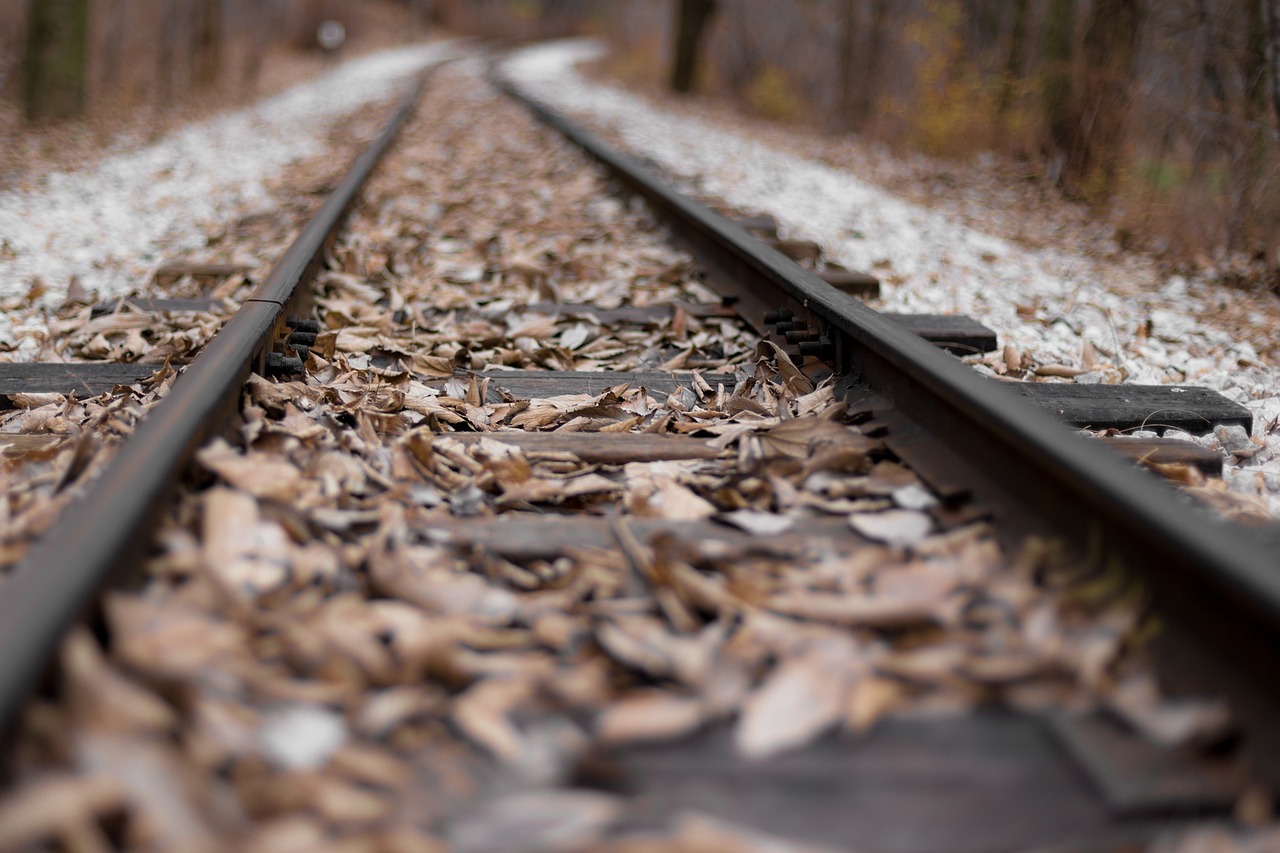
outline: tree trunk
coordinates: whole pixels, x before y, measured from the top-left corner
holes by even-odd
[[[1214,18],[1206,0],[1195,0],[1196,31],[1202,40],[1201,78],[1210,96],[1208,120],[1199,122],[1200,136],[1192,156],[1192,173],[1198,176],[1211,170],[1224,161],[1229,171],[1229,194],[1222,222],[1227,248],[1235,250],[1245,243],[1249,164],[1245,160],[1248,130],[1235,124],[1237,117],[1248,110],[1247,104],[1240,104],[1244,109],[1237,113],[1232,96],[1227,89],[1220,54],[1221,43]]]
[[[161,105],[168,105],[173,99],[175,71],[175,56],[178,25],[177,6],[179,0],[162,0],[162,6],[158,51],[158,100]]]
[[[1007,117],[1017,95],[1018,84],[1022,77],[1025,63],[1026,41],[1029,17],[1030,0],[1015,0],[1014,16],[1009,49],[997,107],[997,115],[1002,120]]]
[[[1049,0],[1044,27],[1041,85],[1043,113],[1051,145],[1058,158],[1065,157],[1071,146],[1073,138],[1075,92],[1073,71],[1075,19],[1075,0]]]
[[[694,88],[702,39],[707,25],[716,11],[716,0],[679,0],[677,10],[678,15],[675,54],[671,83],[672,91],[683,94],[691,93]]]
[[[432,6],[431,0],[411,0],[411,23],[410,36],[412,40],[416,40],[424,35],[429,35],[431,30]]]
[[[82,114],[85,108],[88,47],[89,0],[32,0],[29,5],[29,16],[24,73],[24,97],[26,113],[29,119],[74,117]]]
[[[1263,16],[1266,26],[1266,51],[1270,93],[1273,115],[1277,129],[1277,139],[1280,139],[1280,0],[1258,0],[1263,6]]]
[[[1110,192],[1118,166],[1129,104],[1133,67],[1145,13],[1144,0],[1095,0],[1085,32],[1083,47],[1084,70],[1080,106],[1067,164],[1069,178],[1081,184],[1088,178],[1095,194],[1102,197]]]
[[[116,0],[112,8],[105,40],[103,82],[108,87],[114,87],[119,78],[120,62],[129,16],[129,0]]]
[[[869,121],[875,109],[882,75],[882,66],[885,54],[885,43],[887,35],[887,23],[890,6],[889,0],[872,0],[866,55],[862,70],[862,77],[854,109],[854,128],[861,128]]]
[[[1265,238],[1271,226],[1264,224],[1271,218],[1262,210],[1268,158],[1268,116],[1266,38],[1266,25],[1263,7],[1257,0],[1237,0],[1235,14],[1248,23],[1243,51],[1238,56],[1237,73],[1242,85],[1239,93],[1243,120],[1230,169],[1231,179],[1232,209],[1229,221],[1229,233],[1235,235],[1239,246],[1246,247],[1260,238]]]
[[[222,23],[223,13],[221,0],[197,0],[194,12],[194,25],[192,29],[192,52],[194,64],[194,81],[197,87],[206,88],[215,84],[220,74],[222,59]]]
[[[986,66],[989,58],[994,52],[999,40],[1004,0],[964,0],[962,7],[966,23],[965,32],[966,51],[970,59],[978,66]]]
[[[855,44],[857,32],[856,9],[856,0],[844,0],[839,59],[840,77],[838,118],[836,124],[839,130],[849,130],[852,118],[854,93],[853,86],[853,68],[855,53]]]
[[[249,30],[241,83],[242,91],[242,98],[248,99],[257,93],[270,32],[275,25],[269,0],[248,0],[248,4],[241,10]]]

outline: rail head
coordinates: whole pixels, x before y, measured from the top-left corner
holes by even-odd
[[[179,482],[201,442],[214,432],[236,409],[244,379],[259,364],[278,332],[287,307],[320,263],[325,246],[341,226],[363,185],[413,112],[433,72],[449,60],[434,63],[418,76],[374,141],[357,158],[335,190],[286,251],[271,273],[176,381],[168,395],[147,414],[98,477],[39,540],[0,585],[0,731],[9,732],[24,701],[51,661],[64,634],[89,608],[104,584],[137,561],[149,544],[148,531]]]
[[[678,193],[636,157],[613,149],[582,124],[562,114],[492,69],[494,84],[605,167],[629,191],[641,195],[706,266],[719,267],[753,292],[756,306],[806,311],[836,339],[836,368],[856,374],[944,448],[986,469],[982,473],[1075,541],[1101,541],[1109,557],[1141,572],[1162,607],[1170,607],[1216,644],[1221,637],[1224,656],[1249,658],[1243,665],[1275,676],[1280,668],[1265,650],[1280,644],[1280,567],[1275,554],[1246,530],[1216,518],[1147,473],[1123,463],[1107,449],[1069,432],[1045,413],[837,289],[697,201]]]

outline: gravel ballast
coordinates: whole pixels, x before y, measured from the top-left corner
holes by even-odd
[[[0,192],[0,300],[8,302],[28,293],[38,280],[44,292],[39,301],[50,306],[61,304],[73,279],[102,299],[119,296],[139,288],[169,253],[200,247],[205,241],[209,224],[269,203],[267,182],[287,164],[325,152],[325,132],[339,119],[363,105],[392,98],[411,74],[455,51],[453,43],[439,42],[376,53],[347,63],[329,73],[245,108],[185,127],[148,146],[110,157],[89,170],[47,174],[36,189]],[[13,317],[0,317],[0,344],[18,345]]]

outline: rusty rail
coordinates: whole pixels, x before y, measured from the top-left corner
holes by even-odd
[[[881,416],[898,422],[911,439],[893,447],[919,470],[974,492],[1021,532],[1048,532],[1100,565],[1130,569],[1144,580],[1160,610],[1197,649],[1198,670],[1215,675],[1215,687],[1232,695],[1239,715],[1248,719],[1264,771],[1280,781],[1280,736],[1269,722],[1280,709],[1280,659],[1272,651],[1280,646],[1280,569],[1274,548],[1248,530],[1221,520],[1101,446],[1074,435],[1038,409],[902,328],[751,236],[745,229],[671,188],[638,159],[611,148],[580,123],[560,114],[494,71],[495,84],[604,166],[625,193],[640,195],[705,268],[708,279],[761,332],[793,317],[825,341],[825,358],[845,379],[840,386],[851,399],[864,399]]]
[[[374,141],[367,147],[269,275],[174,384],[169,394],[147,415],[90,488],[36,544],[3,583],[0,593],[0,730],[9,730],[23,702],[46,668],[67,629],[86,613],[104,584],[131,568],[149,545],[148,531],[175,489],[199,445],[235,411],[244,381],[252,369],[261,369],[272,344],[285,324],[287,308],[318,269],[326,244],[341,227],[362,186],[412,114],[436,64],[421,75]]]

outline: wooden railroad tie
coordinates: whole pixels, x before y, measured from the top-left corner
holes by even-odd
[[[960,356],[993,352],[999,347],[996,333],[967,315],[901,314],[881,314],[886,318],[941,348]]]
[[[864,849],[918,851],[1060,849],[1054,844],[1069,833],[1072,849],[1127,850],[1136,834],[1133,823],[1173,814],[1226,814],[1244,789],[1242,772],[1228,763],[1194,759],[1179,751],[1150,746],[1138,735],[1093,717],[1056,720],[1017,711],[983,710],[965,714],[886,718],[865,734],[832,733],[805,747],[760,763],[736,754],[731,725],[719,724],[677,741],[605,748],[578,772],[586,784],[645,792],[646,814],[655,818],[682,810],[704,810],[730,821],[766,826],[780,835],[840,846],[855,837]]]
[[[74,394],[81,399],[109,392],[118,386],[135,384],[149,379],[160,366],[153,364],[76,363],[38,363],[34,364],[0,364],[0,408],[11,405],[8,395],[39,394]]]
[[[156,269],[153,275],[154,281],[159,284],[178,281],[186,277],[210,279],[228,278],[235,275],[246,275],[251,271],[251,267],[242,264],[226,263],[200,263],[174,263],[162,265]]]
[[[91,318],[96,318],[114,313],[125,307],[144,313],[180,312],[203,313],[222,313],[226,311],[226,305],[220,300],[205,298],[134,298],[112,300],[95,305],[91,310]]]
[[[1173,428],[1197,435],[1206,433],[1220,425],[1241,425],[1247,432],[1252,433],[1253,417],[1247,408],[1209,389],[1193,386],[1141,385],[1079,385],[1062,383],[1002,382],[1001,387],[1007,388],[1052,414],[1066,425],[1079,428],[1128,430],[1147,430],[1162,433]]]

